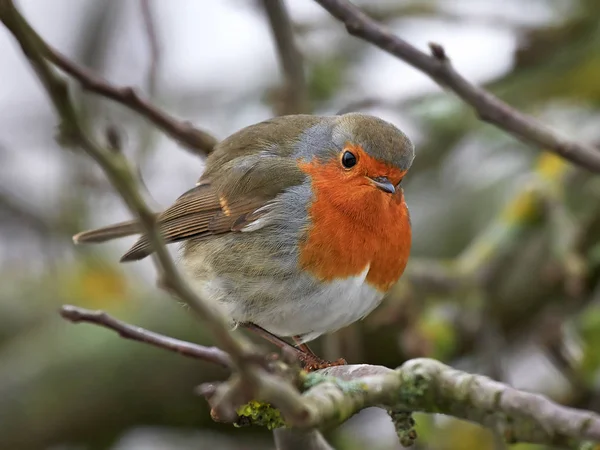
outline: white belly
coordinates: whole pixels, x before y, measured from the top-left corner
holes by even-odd
[[[382,301],[384,294],[369,286],[365,281],[369,267],[361,275],[340,281],[336,281],[325,284],[318,294],[305,301],[309,306],[302,311],[290,311],[290,319],[288,324],[272,324],[273,333],[285,336],[301,336],[303,342],[310,341],[325,333],[330,333],[347,326],[365,317],[377,307]]]
[[[303,342],[308,342],[325,333],[331,333],[363,318],[379,305],[384,294],[370,286],[364,281],[369,270],[368,266],[361,275],[323,284],[310,277],[299,277],[282,284],[271,281],[254,282],[251,287],[246,285],[246,298],[237,298],[224,288],[224,284],[216,279],[200,282],[191,282],[203,298],[216,300],[226,317],[235,322],[251,322],[279,336],[301,336]],[[246,300],[250,297],[263,300],[249,305]],[[265,298],[272,299],[265,302]]]

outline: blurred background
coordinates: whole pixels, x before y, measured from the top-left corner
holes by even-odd
[[[401,127],[416,144],[416,160],[404,185],[414,227],[414,251],[405,276],[382,306],[364,321],[318,341],[315,348],[328,357],[395,367],[412,357],[431,356],[464,370],[485,374],[523,389],[540,392],[565,405],[600,410],[600,178],[526,145],[477,119],[473,112],[418,71],[345,33],[345,29],[311,0],[286,0],[300,56],[291,58],[303,67],[290,82],[283,72],[263,2],[248,0],[195,1],[83,0],[22,0],[18,3],[31,24],[55,47],[116,84],[136,86],[162,108],[222,138],[244,126],[281,114],[301,111],[325,114],[356,110],[375,114]],[[191,393],[196,385],[226,376],[220,369],[120,338],[107,330],[64,322],[56,312],[63,303],[103,309],[119,318],[177,338],[210,344],[208,336],[191,314],[155,289],[155,274],[150,261],[120,266],[117,261],[133,240],[76,248],[70,237],[80,230],[130,218],[95,163],[75,151],[60,148],[53,139],[57,120],[46,97],[11,36],[0,27],[0,429],[0,449],[273,449],[271,433],[263,429],[240,429],[212,422],[205,401]],[[459,72],[570,138],[600,143],[600,3],[596,0],[505,0],[497,3],[474,0],[373,0],[355,2],[406,40],[425,51],[430,40],[442,44]],[[185,151],[139,117],[109,101],[79,91],[74,83],[77,105],[102,140],[108,127],[116,130],[145,187],[150,206],[162,209],[195,183],[204,168],[202,159]],[[481,428],[445,417],[415,414],[419,436],[416,449],[505,449],[498,436]],[[400,447],[386,412],[369,408],[326,436],[340,449],[395,449]]]

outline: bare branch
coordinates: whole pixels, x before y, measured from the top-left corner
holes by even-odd
[[[307,89],[304,71],[302,54],[299,51],[295,42],[292,23],[288,13],[282,0],[262,0],[263,8],[268,19],[273,36],[274,42],[277,48],[279,60],[285,75],[286,82],[284,100],[284,104],[281,111],[281,114],[305,113],[309,110],[307,102]]]
[[[149,62],[146,72],[145,90],[147,96],[147,100],[150,104],[157,99],[158,87],[158,76],[160,68],[161,56],[160,46],[152,0],[139,0],[140,11],[147,42],[149,54]],[[150,122],[140,128],[139,133],[139,142],[135,153],[134,160],[136,167],[136,171],[141,188],[149,194],[149,190],[145,182],[143,174],[143,168],[148,160],[152,153],[153,143],[157,143],[155,138],[157,130]],[[200,154],[203,156],[208,152],[201,149]]]
[[[157,33],[154,14],[149,0],[140,0],[140,5],[144,26],[150,52],[150,62],[147,75],[146,86],[148,93],[151,98],[155,96],[157,87],[157,80],[160,57],[160,48]]]
[[[600,149],[575,141],[567,140],[540,123],[532,117],[513,108],[490,93],[472,84],[454,70],[442,46],[435,44],[431,45],[432,55],[426,54],[395,35],[369,17],[356,7],[346,0],[315,0],[333,16],[343,23],[350,34],[362,39],[399,58],[428,75],[441,86],[450,89],[475,110],[481,119],[493,124],[520,139],[541,148],[558,154],[572,162],[595,172],[600,172]]]
[[[342,423],[361,410],[370,407],[383,407],[392,411],[397,421],[402,412],[440,413],[469,421],[486,427],[509,443],[523,442],[544,444],[562,447],[575,447],[587,441],[600,442],[600,414],[561,406],[540,395],[518,390],[480,375],[476,375],[457,370],[431,359],[421,358],[410,360],[395,370],[384,367],[363,364],[332,367],[308,374],[303,380],[304,394],[299,394],[280,378],[267,374],[262,380],[258,398],[267,401],[281,412],[285,425],[296,430],[327,429]],[[233,396],[237,388],[235,380],[222,383],[203,385],[200,392],[215,407],[214,398],[224,391]],[[398,424],[406,434],[406,443],[415,439],[411,420],[404,424]]]
[[[336,378],[326,378],[303,394],[307,415],[304,421],[294,423],[301,428],[321,427],[344,420],[365,407],[384,405],[399,410],[446,414],[480,424],[497,432],[508,442],[527,442],[571,447],[575,442],[589,440],[600,443],[600,415],[561,406],[540,395],[517,390],[483,376],[470,374],[457,370],[431,359],[414,359],[395,370],[379,366],[360,365],[331,367],[309,376],[327,376]]]
[[[196,128],[189,122],[177,120],[148,101],[139,96],[132,87],[121,87],[113,85],[106,80],[83,67],[79,66],[48,44],[23,21],[24,30],[29,35],[30,43],[39,54],[79,81],[84,89],[117,102],[136,112],[147,119],[174,139],[196,154],[207,155],[214,147],[218,141],[208,133]],[[2,9],[9,11],[5,5],[10,5],[10,2],[3,1]],[[5,25],[10,28],[6,21]]]
[[[102,311],[93,311],[69,305],[64,305],[60,311],[62,317],[74,323],[85,322],[97,325],[115,331],[123,338],[132,340],[144,343],[180,354],[191,358],[213,363],[226,368],[231,368],[232,364],[231,359],[227,353],[215,347],[207,347],[176,339],[152,332],[143,328],[129,324],[114,318]]]
[[[120,87],[112,85],[106,80],[86,69],[77,65],[52,47],[48,46],[44,49],[45,56],[54,64],[79,81],[84,89],[115,101],[135,111],[153,123],[171,137],[196,153],[203,155],[209,154],[218,141],[208,133],[194,127],[190,122],[177,120],[138,95],[132,87]]]
[[[48,47],[19,13],[11,0],[0,0],[0,19],[15,37],[46,90],[61,120],[60,131],[60,138],[63,143],[78,146],[98,163],[114,187],[119,193],[131,212],[137,217],[144,232],[149,238],[155,252],[154,258],[162,285],[192,308],[203,321],[221,347],[230,355],[235,366],[239,368],[246,367],[246,358],[255,352],[250,342],[237,333],[231,333],[220,314],[205,302],[198,298],[179,274],[156,226],[154,213],[147,207],[136,186],[135,179],[123,155],[103,148],[97,144],[83,127],[70,98],[67,84],[64,79],[57,75],[44,58],[53,56],[48,51]],[[109,89],[113,89],[107,85],[101,85]]]
[[[83,126],[70,99],[67,82],[53,70],[47,59],[54,62],[56,57],[20,14],[10,0],[0,0],[0,19],[13,34],[47,92],[61,120],[60,137],[63,143],[79,147],[97,162],[136,218],[153,245],[155,262],[163,285],[192,308],[201,318],[223,350],[198,348],[192,344],[165,340],[158,335],[135,328],[101,314],[67,307],[62,313],[70,320],[86,320],[115,330],[125,337],[205,359],[207,349],[216,355],[228,354],[229,360],[216,358],[221,364],[239,371],[229,381],[205,391],[216,411],[227,417],[235,416],[237,406],[251,398],[261,399],[279,408],[287,423],[294,428],[304,430],[327,427],[344,421],[363,408],[371,406],[385,406],[397,413],[417,411],[446,414],[478,423],[492,429],[510,442],[522,441],[566,446],[585,439],[600,441],[600,416],[594,413],[562,407],[539,395],[523,392],[481,376],[458,371],[434,360],[422,359],[412,360],[395,370],[377,366],[337,366],[306,375],[298,381],[297,371],[278,361],[269,366],[270,370],[261,370],[265,366],[255,365],[257,355],[252,344],[235,333],[231,333],[220,315],[194,294],[177,270],[156,227],[154,216],[141,197],[123,154],[100,146]],[[324,5],[332,5],[361,14],[348,4],[337,1],[317,0]],[[409,51],[431,64],[430,57],[408,46]],[[497,112],[498,99],[485,97],[491,103],[485,107]],[[367,22],[372,32],[382,33],[393,41],[394,37]],[[445,69],[434,72],[442,79],[449,74],[453,74]],[[444,52],[437,49],[436,64],[445,58]],[[300,381],[306,391],[301,394],[295,386]],[[304,433],[303,438],[319,437],[315,434]],[[101,82],[102,89],[117,89]]]

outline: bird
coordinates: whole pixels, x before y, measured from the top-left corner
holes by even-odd
[[[408,137],[394,125],[375,116],[353,112],[341,115],[321,116],[304,114],[275,117],[243,128],[217,144],[206,159],[204,171],[195,186],[179,197],[170,207],[156,215],[157,227],[167,244],[181,242],[178,265],[193,290],[220,310],[233,327],[244,326],[281,347],[291,345],[309,370],[345,363],[342,358],[332,362],[320,358],[306,345],[321,335],[334,332],[364,318],[380,304],[385,295],[403,274],[410,254],[412,233],[409,213],[401,184],[414,159],[414,146]],[[73,237],[76,244],[95,243],[137,234],[142,235],[121,258],[121,262],[139,261],[153,252],[152,245],[136,220],[79,233]],[[284,338],[292,338],[296,345],[289,344]]]

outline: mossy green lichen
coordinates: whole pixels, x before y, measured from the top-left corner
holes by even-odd
[[[260,426],[264,426],[270,430],[287,426],[279,410],[267,403],[253,400],[241,406],[236,410],[239,420],[234,425],[238,427],[255,425]],[[308,373],[303,371],[300,376],[300,387],[303,392],[322,383],[327,382],[335,384],[344,394],[359,394],[367,389],[366,384],[354,381],[345,381],[335,377],[322,375],[317,373]],[[338,412],[337,422],[341,422],[345,420],[353,413],[349,411],[344,411],[340,409]]]
[[[417,371],[416,373],[408,374],[404,376],[398,393],[398,399],[397,403],[410,409],[414,406],[423,404],[423,398],[430,394],[429,383],[430,385],[428,378]],[[429,407],[435,408],[435,402],[431,401]]]
[[[249,425],[256,425],[263,426],[270,430],[277,428],[285,427],[286,425],[280,412],[270,404],[253,400],[239,407],[236,411],[239,417],[241,418],[240,423],[235,424],[235,426],[242,426],[241,423],[246,423]]]
[[[388,412],[394,425],[399,441],[403,447],[409,447],[413,445],[417,438],[417,433],[415,429],[415,423],[411,412],[401,411],[390,409]]]

